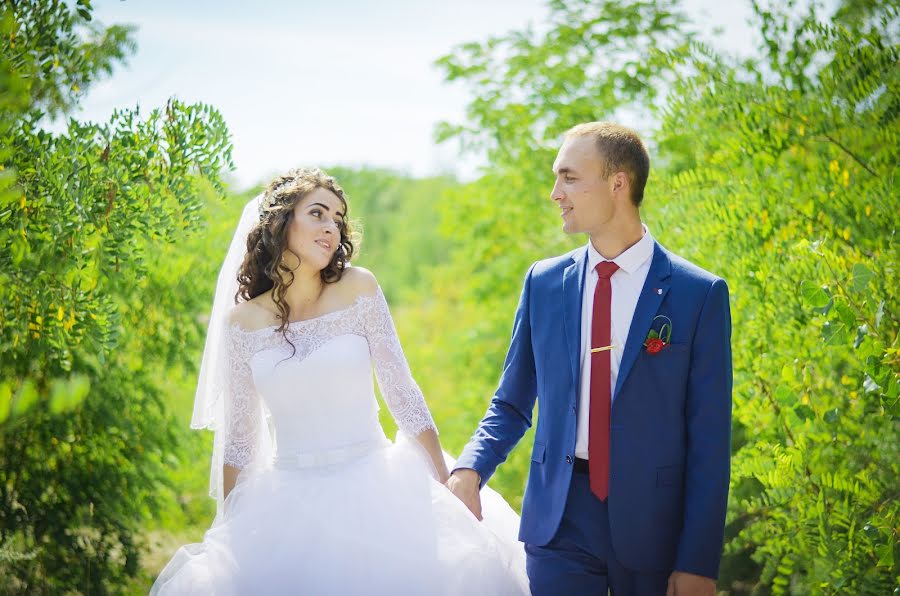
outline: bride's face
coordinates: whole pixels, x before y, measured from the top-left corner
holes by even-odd
[[[342,201],[332,192],[324,188],[317,188],[305,196],[294,208],[293,219],[287,230],[287,246],[294,254],[286,251],[284,257],[285,263],[293,269],[297,266],[296,254],[300,257],[301,263],[320,272],[329,264],[340,244],[341,236],[340,231],[345,212]]]

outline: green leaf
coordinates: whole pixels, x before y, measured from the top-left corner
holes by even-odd
[[[856,327],[857,319],[856,315],[843,300],[835,301],[834,310],[843,325],[848,328],[852,328]]]
[[[778,403],[784,406],[789,407],[793,406],[797,401],[797,394],[786,385],[780,383],[775,391],[775,398]]]
[[[866,290],[870,281],[873,279],[874,275],[870,270],[860,263],[855,263],[852,269],[852,281],[851,288],[855,293],[860,293]]]
[[[845,344],[849,341],[849,337],[846,326],[842,322],[826,321],[822,327],[822,337],[826,344],[832,346]]]
[[[0,425],[9,417],[12,398],[12,392],[10,384],[4,381],[5,382],[0,382]]]
[[[21,386],[13,404],[12,411],[12,416],[18,416],[24,414],[33,407],[38,400],[39,396],[34,381],[30,379],[26,379]]]
[[[796,381],[796,376],[794,368],[791,364],[783,364],[781,371],[781,379],[787,382],[792,383]]]
[[[90,379],[85,375],[75,375],[68,379],[56,379],[51,383],[50,400],[50,411],[56,414],[71,410],[85,399],[89,392],[90,388]]]
[[[810,406],[804,404],[800,404],[793,409],[793,411],[797,416],[801,420],[809,420],[815,418],[815,413]]]
[[[881,386],[870,376],[866,373],[863,384],[863,388],[865,393],[876,393],[881,391]]]
[[[868,328],[865,324],[857,327],[857,334],[853,345],[854,349],[858,349],[867,335],[868,335]]]
[[[829,302],[831,298],[828,292],[826,286],[820,286],[804,280],[801,284],[800,291],[805,303],[813,308],[818,309],[824,308]]]

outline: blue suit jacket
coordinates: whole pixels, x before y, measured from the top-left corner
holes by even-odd
[[[617,379],[611,412],[610,487],[608,502],[612,542],[617,560],[635,571],[678,570],[716,578],[722,549],[729,480],[732,376],[729,298],[725,282],[655,244],[651,265],[632,320]],[[588,254],[585,246],[563,256],[536,262],[526,276],[514,324],[511,341],[499,386],[481,423],[457,461],[456,468],[473,468],[485,483],[531,425],[535,401],[541,401],[530,470],[523,502],[519,540],[540,546],[550,542],[560,523],[573,470],[578,400],[582,291]],[[671,344],[658,354],[648,354],[643,345],[655,316],[666,315],[672,322]]]

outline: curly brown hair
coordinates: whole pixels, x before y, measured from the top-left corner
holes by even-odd
[[[247,241],[247,251],[237,276],[239,288],[234,300],[249,300],[271,289],[273,300],[279,311],[280,324],[278,331],[285,335],[290,316],[290,309],[284,298],[288,288],[294,280],[294,275],[290,267],[284,263],[284,253],[287,249],[287,231],[294,217],[294,207],[311,192],[319,188],[329,190],[341,200],[344,210],[344,216],[340,224],[340,243],[330,262],[320,273],[323,283],[330,284],[339,281],[355,252],[355,237],[348,221],[348,204],[346,195],[336,180],[320,169],[293,169],[277,177],[267,186],[260,207],[260,219],[250,232]]]

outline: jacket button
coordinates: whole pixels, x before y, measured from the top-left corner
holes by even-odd
[[[573,459],[571,455],[567,455],[566,457],[566,461],[568,464],[572,464],[573,463]]]

